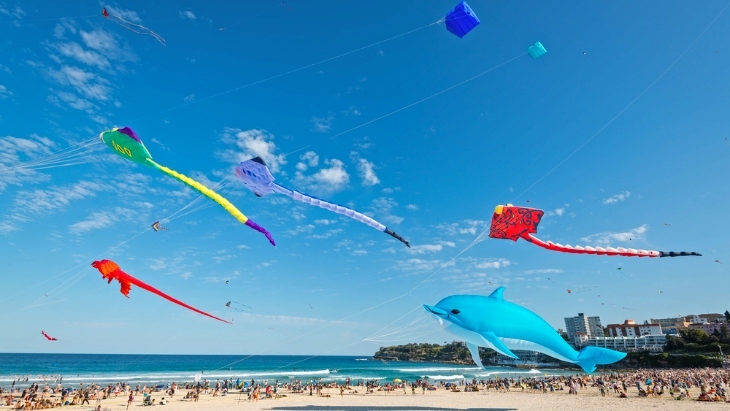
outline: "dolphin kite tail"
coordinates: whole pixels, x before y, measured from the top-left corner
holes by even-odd
[[[575,362],[578,365],[588,374],[596,370],[596,365],[611,364],[619,361],[626,357],[626,353],[599,347],[588,346],[581,349]]]

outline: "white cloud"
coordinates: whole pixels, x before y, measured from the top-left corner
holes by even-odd
[[[440,230],[449,235],[476,235],[477,231],[481,232],[486,226],[486,222],[481,220],[464,220],[459,223],[449,223],[451,224],[444,223],[437,225],[436,228]]]
[[[404,218],[393,214],[392,211],[398,204],[393,198],[381,197],[374,200],[370,208],[374,211],[377,216],[382,216],[382,220],[396,224],[400,224],[404,219]]]
[[[359,174],[363,181],[363,186],[373,186],[381,183],[376,174],[374,170],[375,166],[373,163],[362,158],[354,158],[357,162],[357,167]],[[351,155],[357,157],[357,153],[352,152]]]
[[[453,242],[449,241],[438,241],[439,244],[450,247],[454,247],[457,245]]]
[[[227,150],[218,154],[225,160],[237,163],[244,161],[257,156],[261,157],[273,173],[279,172],[281,166],[286,164],[285,156],[280,154],[274,154],[277,148],[274,142],[274,136],[265,130],[253,129],[245,131],[233,128],[225,128],[222,140],[224,143],[233,145],[237,148],[234,150]]]
[[[101,101],[108,100],[112,90],[108,87],[109,81],[100,77],[96,74],[74,66],[65,65],[59,70],[49,69],[48,74],[58,83],[65,86],[70,86],[80,94],[88,98]]]
[[[48,138],[35,135],[31,135],[30,138],[21,138],[9,136],[4,137],[0,137],[0,193],[6,189],[8,185],[21,185],[25,182],[38,182],[47,180],[48,176],[40,173],[33,169],[20,167],[24,161],[29,161],[52,154],[52,149],[55,148],[55,143]]]
[[[66,42],[64,43],[60,43],[56,45],[56,49],[64,56],[73,58],[78,61],[91,66],[94,66],[105,71],[110,68],[110,63],[108,59],[95,51],[84,50],[82,46],[75,42]]]
[[[91,213],[86,219],[73,224],[69,227],[69,231],[73,234],[79,234],[90,231],[110,227],[120,220],[130,220],[135,215],[135,211],[127,208],[117,207],[111,211],[100,211]]]
[[[314,174],[306,176],[300,171],[296,171],[294,180],[299,184],[313,191],[324,192],[333,192],[338,191],[345,187],[349,182],[349,175],[345,169],[344,162],[338,159],[327,159],[324,164],[330,167],[320,169]]]
[[[3,14],[7,16],[12,17],[16,19],[22,19],[26,14],[24,10],[18,6],[10,7],[12,6],[7,6],[4,2],[0,2],[0,14]]]
[[[415,245],[405,251],[411,254],[424,254],[434,252],[438,252],[443,249],[443,245],[439,244],[426,244],[422,245]]]
[[[319,219],[321,220],[314,220],[315,224],[324,225],[331,225],[337,223],[337,220]]]
[[[367,255],[368,253],[366,250],[362,249],[358,249],[353,251],[350,253],[353,255],[361,256],[359,255]]]
[[[603,200],[603,204],[613,204],[618,202],[622,202],[629,198],[630,194],[629,190],[624,192],[620,193],[613,196],[609,198]]]
[[[414,258],[403,261],[400,261],[396,263],[394,268],[398,270],[407,272],[411,271],[418,272],[426,272],[433,271],[437,268],[442,268],[455,265],[453,260],[446,262],[442,260],[429,260]]]
[[[183,101],[186,102],[191,102],[195,101],[195,93],[191,93],[183,98]]]
[[[351,106],[351,107],[344,111],[344,114],[348,116],[360,116],[361,114],[361,113],[355,106]]]
[[[0,71],[3,71],[9,74],[11,74],[11,72],[10,68],[1,64],[0,65]]]
[[[39,215],[51,213],[63,209],[71,203],[71,202],[89,197],[94,197],[96,193],[107,189],[108,187],[102,184],[90,181],[81,181],[72,185],[58,186],[53,186],[44,190],[22,191],[18,193],[14,202],[14,208],[27,214]]]
[[[565,271],[561,269],[555,269],[549,268],[547,269],[538,269],[528,270],[524,271],[524,273],[529,275],[534,274],[551,274],[562,273]]]
[[[498,259],[487,259],[482,261],[475,264],[475,268],[482,269],[496,269],[509,267],[512,263],[510,261],[505,259],[500,258]]]
[[[184,19],[196,20],[197,18],[193,12],[188,10],[189,11],[179,11],[180,16],[183,20]]]
[[[419,210],[419,209],[418,205],[414,204],[408,204],[407,206],[406,204],[406,209],[410,211],[415,211]]]
[[[312,131],[318,132],[320,133],[324,133],[328,132],[331,128],[331,124],[334,118],[331,114],[326,117],[321,118],[319,117],[312,117],[311,119],[312,127]]]
[[[319,163],[319,156],[313,151],[308,151],[301,155],[300,158],[301,162],[297,163],[296,168],[300,171],[306,171],[310,167],[317,167]]]
[[[626,242],[634,240],[642,240],[649,227],[647,224],[623,232],[606,232],[594,234],[584,237],[580,240],[586,243],[601,246],[607,246],[615,242]]]
[[[0,85],[0,99],[4,99],[13,95],[13,93],[7,89],[7,87],[1,84]]]

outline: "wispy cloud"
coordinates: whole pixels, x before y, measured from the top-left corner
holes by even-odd
[[[624,232],[606,232],[594,234],[584,237],[580,240],[589,244],[594,244],[600,246],[608,246],[615,242],[626,242],[634,240],[643,240],[646,232],[648,231],[649,226],[646,224],[643,225]]]
[[[235,146],[237,149],[228,149],[218,153],[223,160],[238,163],[249,159],[258,156],[264,160],[271,171],[275,173],[279,171],[282,165],[286,164],[286,159],[284,155],[280,154],[275,154],[277,148],[274,142],[274,136],[265,130],[253,129],[245,131],[234,128],[225,128],[222,139],[224,143]]]
[[[464,220],[458,223],[443,223],[436,226],[436,228],[449,235],[476,235],[477,232],[481,232],[486,226],[487,222],[480,220]]]
[[[455,265],[454,264],[454,260],[447,261],[436,259],[427,260],[427,259],[412,258],[402,261],[397,261],[394,268],[401,271],[410,272],[426,272],[433,271],[438,268],[443,268]]]
[[[7,89],[7,87],[1,84],[0,85],[0,99],[5,99],[13,95],[13,93]]]
[[[398,205],[394,198],[385,197],[381,197],[374,200],[370,208],[374,211],[375,215],[382,219],[384,221],[389,222],[395,224],[400,224],[405,218],[398,216],[393,213],[393,211]]]
[[[183,101],[186,102],[191,102],[195,101],[196,97],[195,98],[195,93],[191,93],[183,98]]]
[[[24,161],[29,161],[42,156],[50,155],[55,147],[55,143],[48,138],[35,135],[31,135],[30,138],[21,138],[10,136],[0,137],[0,193],[4,192],[8,185],[21,185],[26,182],[34,182],[47,181],[49,177],[34,170],[26,168],[18,167]]]
[[[354,106],[352,106],[343,112],[346,116],[360,116],[361,114],[361,112]]]
[[[524,271],[524,274],[530,275],[535,274],[553,274],[562,273],[565,271],[561,269],[546,268],[548,269],[538,269],[528,270]]]
[[[26,14],[24,10],[19,6],[7,6],[4,2],[0,2],[0,14],[6,15],[15,19],[22,19]]]
[[[324,133],[328,132],[331,128],[332,122],[335,116],[329,115],[326,117],[311,117],[312,128],[312,132],[313,131],[320,133]]]
[[[415,245],[405,250],[411,254],[419,254],[419,255],[428,253],[437,252],[441,251],[443,249],[443,245],[439,244],[426,244],[422,245]]]
[[[630,197],[630,193],[629,191],[625,191],[603,200],[603,204],[613,204],[618,202],[622,202],[629,198]]]
[[[475,263],[474,267],[478,269],[497,269],[509,267],[512,264],[509,260],[501,258],[492,258],[488,259],[483,259]]]
[[[186,11],[179,11],[180,16],[183,20],[184,19],[196,20],[197,18],[193,12],[188,10]]]
[[[419,209],[418,205],[414,204],[408,204],[407,206],[406,204],[406,209],[410,211],[415,211],[419,210]]]
[[[129,221],[137,215],[134,210],[127,208],[117,207],[109,211],[100,211],[91,213],[85,220],[72,224],[69,228],[69,232],[78,235],[90,231],[109,227],[121,220],[125,220]]]

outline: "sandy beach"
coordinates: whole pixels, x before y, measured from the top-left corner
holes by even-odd
[[[627,390],[628,398],[621,398],[612,392],[603,397],[597,387],[588,387],[578,390],[578,395],[570,395],[567,391],[546,392],[523,390],[518,386],[508,393],[482,389],[477,392],[465,392],[462,385],[457,393],[444,388],[427,391],[416,390],[414,395],[409,387],[405,392],[402,388],[389,392],[377,390],[369,394],[364,394],[361,388],[344,390],[342,396],[338,388],[324,388],[321,395],[305,393],[294,393],[280,389],[281,398],[262,398],[256,401],[249,400],[247,393],[232,392],[224,396],[201,393],[198,401],[185,400],[185,396],[190,390],[180,389],[173,398],[163,392],[153,392],[152,397],[156,401],[155,407],[194,411],[211,410],[236,410],[241,409],[295,411],[339,410],[349,411],[384,410],[426,411],[431,410],[482,410],[486,411],[519,410],[564,410],[568,409],[591,410],[657,409],[688,410],[715,408],[730,409],[730,403],[716,402],[709,404],[692,399],[676,400],[667,394],[657,397],[639,397],[637,389],[632,387]],[[101,410],[119,410],[127,408],[127,395],[120,394],[116,397],[101,401]],[[89,405],[71,405],[62,408],[73,410],[93,410],[96,401],[92,400]],[[129,409],[144,407],[141,396],[136,395]],[[695,388],[691,393],[695,399],[700,390]],[[158,405],[162,398],[166,399],[166,405]],[[4,405],[3,409],[13,409]]]

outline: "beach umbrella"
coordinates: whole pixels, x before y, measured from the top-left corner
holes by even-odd
[[[392,381],[395,383],[402,383],[402,380],[398,378],[396,378]]]

